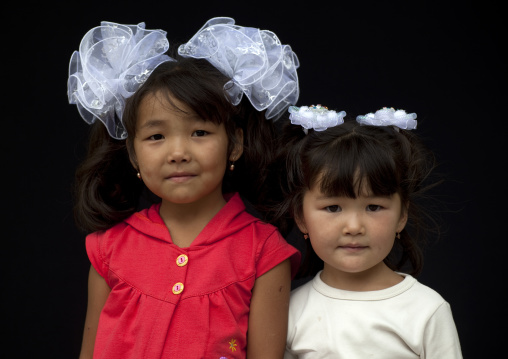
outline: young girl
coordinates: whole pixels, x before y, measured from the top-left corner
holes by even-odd
[[[285,155],[288,182],[284,188],[285,199],[279,208],[279,218],[289,213],[310,245],[304,269],[306,274],[316,274],[312,280],[297,288],[291,293],[288,335],[285,358],[429,358],[461,358],[461,347],[449,304],[434,290],[418,282],[414,277],[421,271],[422,255],[419,244],[425,232],[425,214],[417,205],[433,165],[433,156],[410,130],[416,128],[416,114],[407,114],[403,111],[385,108],[352,121],[343,122],[344,112],[337,113],[321,106],[290,107],[292,125],[287,130],[282,142],[288,144],[289,149]]]
[[[298,96],[295,55],[277,41],[260,48],[255,29],[233,26],[231,19],[211,19],[216,30],[205,27],[199,31],[220,39],[228,36],[228,58],[238,64],[231,72],[212,58],[199,59],[186,49],[191,45],[195,52],[208,52],[211,42],[187,44],[180,48],[180,54],[164,55],[169,46],[163,30],[144,30],[144,24],[126,25],[104,22],[86,34],[71,61],[68,89],[70,102],[76,104],[83,118],[93,124],[88,155],[76,174],[76,212],[78,224],[87,231],[86,250],[91,262],[88,289],[88,305],[80,358],[230,358],[281,358],[284,352],[291,276],[299,265],[299,252],[287,243],[274,227],[247,213],[239,193],[256,202],[257,179],[262,181],[266,152],[272,149],[274,129],[264,115],[276,118],[282,114],[279,107],[293,103]],[[252,108],[256,100],[242,96],[243,91],[258,98],[263,80],[274,84],[267,69],[278,61],[290,64],[277,76],[281,89],[291,84],[292,90],[279,97],[275,86],[263,91],[278,102],[265,101],[259,108]],[[242,71],[257,71],[259,76],[246,85],[242,83]],[[278,46],[280,56],[267,62],[267,52]],[[249,69],[244,69],[242,56],[249,56]],[[214,54],[225,52],[224,45],[218,44]],[[233,34],[243,34],[243,38],[235,43]],[[232,89],[237,90],[235,99],[229,96]],[[243,50],[250,40],[251,52]],[[273,39],[275,34],[264,36]]]

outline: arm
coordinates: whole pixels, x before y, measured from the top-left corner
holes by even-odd
[[[101,311],[107,299],[110,292],[110,289],[105,280],[97,272],[91,265],[90,267],[88,285],[88,302],[83,338],[81,350],[79,358],[82,359],[92,358],[99,319]]]
[[[288,323],[288,315],[291,280],[291,271],[289,258],[255,280],[250,308],[247,338],[247,358],[252,359],[261,358],[265,359],[276,358],[278,359],[283,358],[285,349]]]
[[[424,330],[423,337],[424,352],[420,357],[432,359],[436,358],[463,359],[462,355],[460,343],[457,330],[455,324],[449,303],[445,302],[437,309],[432,317],[428,321]]]

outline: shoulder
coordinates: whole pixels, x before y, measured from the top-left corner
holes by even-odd
[[[110,228],[106,230],[102,230],[91,233],[86,236],[86,239],[87,243],[93,241],[97,241],[102,242],[106,240],[110,240],[115,238],[124,231],[127,226],[126,222],[121,222],[116,224]]]
[[[159,204],[155,204],[149,208],[144,209],[134,213],[122,221],[105,230],[98,231],[88,234],[86,238],[87,241],[97,241],[105,243],[108,242],[113,242],[124,235],[128,232],[133,230],[137,232],[143,232],[145,228],[157,225],[164,224],[158,213]]]
[[[99,267],[95,263],[101,262],[108,263],[112,252],[114,252],[116,247],[120,245],[123,235],[128,227],[128,226],[125,222],[121,222],[108,229],[94,232],[86,236],[86,249],[88,256],[92,263],[99,273],[103,273],[98,269]]]
[[[311,298],[314,291],[311,280],[304,284],[291,291],[290,297],[288,317],[288,333],[289,337],[293,336],[295,332],[296,324],[300,321],[305,317],[309,315],[309,311],[313,310],[312,302]]]
[[[303,284],[296,288],[291,291],[290,300],[290,306],[291,310],[295,312],[299,312],[301,307],[303,307],[308,300],[310,295],[313,290],[313,283],[314,279],[313,279]]]
[[[415,278],[409,275],[404,275],[406,276],[405,280],[409,280],[414,282],[412,289],[420,295],[424,297],[428,300],[430,300],[440,302],[445,301],[441,294],[432,288],[424,284]]]
[[[273,268],[277,264],[289,258],[291,263],[291,277],[293,278],[296,274],[300,264],[301,254],[295,247],[288,243],[279,231],[277,227],[264,221],[246,210],[244,202],[237,193],[229,202],[239,210],[234,220],[229,223],[227,231],[233,231],[235,236],[242,236],[242,247],[252,246],[252,253],[254,253],[256,259],[258,276]]]
[[[407,274],[400,273],[405,276],[404,282],[405,281],[412,283],[410,290],[408,292],[414,304],[423,310],[424,307],[431,311],[434,311],[443,306],[449,306],[448,302],[442,297],[442,295],[432,288],[422,283],[415,278]]]
[[[264,221],[261,216],[247,200],[241,197],[238,193],[236,193],[229,195],[227,206],[224,209],[230,212],[232,218],[229,224],[234,226],[238,225],[247,231],[252,231],[259,238],[264,238],[266,239],[273,236],[278,237],[282,237],[275,226]]]

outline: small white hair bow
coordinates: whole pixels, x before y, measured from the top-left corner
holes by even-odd
[[[393,108],[389,108],[385,107],[373,113],[369,113],[365,115],[356,117],[357,122],[363,125],[382,126],[394,126],[401,129],[410,130],[416,129],[417,125],[417,121],[415,120],[417,117],[416,113],[412,113],[408,114],[403,110],[396,110]]]
[[[302,125],[305,133],[307,133],[309,129],[313,129],[316,131],[323,131],[330,127],[336,126],[341,124],[345,121],[343,119],[346,115],[346,111],[340,111],[338,114],[336,111],[330,110],[326,107],[318,104],[319,105],[304,106],[298,107],[294,106],[290,106],[288,110],[290,114],[289,118],[292,124]]]

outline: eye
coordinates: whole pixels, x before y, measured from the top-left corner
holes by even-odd
[[[149,140],[158,141],[156,140],[161,140],[165,137],[163,135],[159,134],[154,134],[156,135],[152,135],[148,137]]]
[[[374,212],[378,211],[382,209],[382,206],[378,205],[370,204],[372,205],[368,205],[366,208],[367,211],[371,211]]]
[[[200,137],[204,136],[208,134],[208,132],[204,130],[198,130],[194,132],[193,132],[192,136]]]
[[[332,213],[340,212],[341,211],[341,207],[337,205],[333,205],[325,207],[326,211]]]

